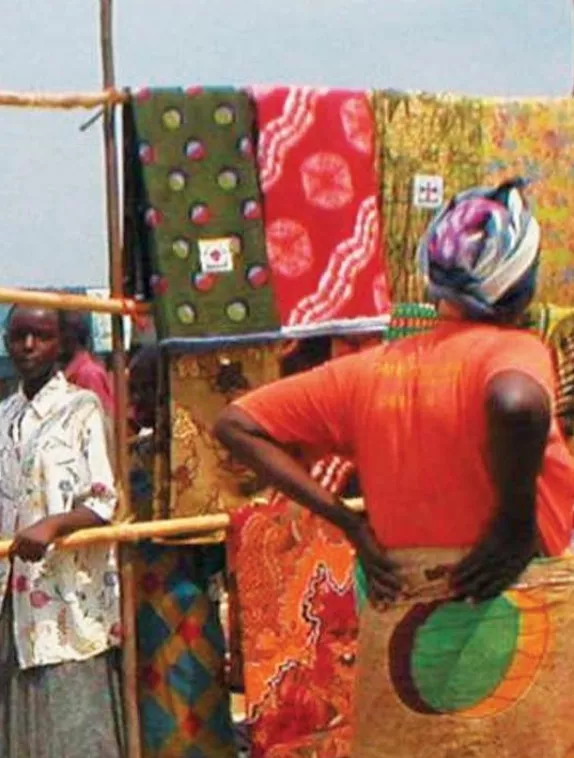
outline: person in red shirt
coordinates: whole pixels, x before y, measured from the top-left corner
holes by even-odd
[[[66,379],[71,383],[79,387],[93,391],[98,396],[107,415],[112,416],[114,412],[114,401],[112,383],[109,375],[105,367],[90,351],[91,335],[87,315],[80,312],[72,311],[66,311],[61,313],[62,335],[62,351],[61,358]]]
[[[458,597],[479,601],[494,597],[513,584],[536,554],[559,555],[569,546],[574,500],[574,466],[553,414],[553,369],[548,351],[537,337],[512,326],[534,296],[541,234],[524,198],[524,182],[516,179],[492,190],[474,189],[456,196],[437,216],[421,242],[419,254],[430,297],[438,303],[439,322],[433,331],[333,361],[309,372],[290,377],[246,395],[228,407],[215,424],[214,433],[241,463],[247,464],[289,496],[342,529],[356,549],[366,571],[371,598],[392,603],[401,589],[400,573],[386,551],[399,548],[436,547],[471,548],[452,570],[450,584]],[[300,461],[329,452],[341,453],[355,460],[364,496],[366,515],[352,513],[314,481]]]

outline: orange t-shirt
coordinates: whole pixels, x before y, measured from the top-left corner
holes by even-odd
[[[539,339],[526,331],[467,322],[443,322],[433,331],[332,361],[314,370],[266,386],[240,399],[236,404],[280,443],[297,443],[314,456],[336,451],[355,460],[370,520],[379,539],[387,548],[469,546],[478,539],[496,506],[496,496],[487,465],[486,385],[495,374],[513,369],[531,375],[553,398],[554,377],[550,354]],[[570,542],[574,501],[574,462],[553,418],[542,471],[538,483],[538,525],[548,553],[560,554]]]

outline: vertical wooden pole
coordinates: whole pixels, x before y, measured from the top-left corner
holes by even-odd
[[[122,611],[124,634],[123,661],[123,682],[125,715],[127,726],[128,758],[140,758],[141,752],[137,690],[137,656],[135,618],[136,611],[135,594],[135,580],[131,549],[127,546],[121,550]],[[104,130],[106,197],[110,284],[112,297],[122,298],[123,294],[123,273],[118,158],[116,132],[115,107],[111,105],[106,107],[104,115]],[[127,412],[128,400],[123,323],[121,317],[113,316],[113,356],[115,399],[115,441],[116,475],[119,486],[120,508],[124,513],[128,510],[129,494],[129,466]],[[115,87],[113,48],[113,9],[112,0],[100,0],[100,24],[103,85],[106,89]]]

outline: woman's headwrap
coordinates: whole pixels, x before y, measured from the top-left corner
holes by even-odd
[[[536,284],[540,242],[540,228],[529,208],[522,191],[528,182],[518,177],[506,182],[494,189],[474,188],[455,195],[436,215],[419,244],[418,254],[420,269],[427,282],[429,297],[434,300],[445,300],[461,306],[470,318],[482,320],[505,320],[521,313],[533,297]]]

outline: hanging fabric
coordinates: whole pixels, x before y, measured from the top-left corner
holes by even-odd
[[[566,307],[570,306],[574,300],[574,198],[571,190],[574,173],[574,101],[569,97],[560,99],[514,100],[484,100],[483,111],[484,184],[494,185],[503,179],[521,174],[532,182],[526,190],[535,215],[541,225],[542,235],[541,261],[536,296],[538,301]]]
[[[235,462],[228,453],[213,436],[212,427],[219,413],[234,399],[242,394],[279,378],[279,345],[275,343],[239,347],[230,342],[227,347],[208,352],[183,355],[170,355],[165,387],[165,398],[159,448],[155,471],[156,492],[154,502],[154,518],[171,518],[202,515],[223,512],[243,504],[253,496],[264,494],[265,487],[251,471]]]
[[[129,288],[154,299],[156,306],[156,324],[159,338],[242,333],[274,329],[279,326],[269,274],[262,217],[262,206],[254,155],[254,114],[248,94],[232,89],[195,89],[145,90],[136,93],[124,111],[124,151],[126,194],[125,253]]]
[[[210,583],[216,572],[222,570],[224,557],[221,547],[177,547],[146,543],[139,546],[135,563],[138,589],[138,611],[137,615],[139,678],[139,707],[142,731],[142,750],[144,758],[172,758],[176,756],[192,755],[198,758],[233,758],[236,754],[233,737],[229,695],[224,678],[225,646],[217,605],[210,596]]]
[[[281,496],[277,496],[268,506],[248,505],[234,512],[228,542],[228,562],[237,588],[238,620],[241,631],[247,713],[251,731],[253,757],[321,755],[342,758],[348,755],[350,740],[350,716],[356,648],[357,624],[353,578],[353,552],[341,532]],[[340,489],[346,475],[341,479],[346,464],[339,459],[329,459],[314,474],[333,489]]]
[[[273,275],[273,282],[282,324],[286,326],[310,326],[316,324],[377,317],[388,312],[390,297],[381,242],[378,202],[379,186],[375,157],[375,126],[372,108],[365,92],[280,87],[254,90],[259,134],[257,152],[260,181],[264,197],[267,251]]]
[[[461,190],[481,183],[483,171],[482,160],[482,106],[479,100],[451,96],[389,91],[375,91],[373,98],[378,134],[380,169],[382,178],[381,213],[383,219],[384,243],[389,263],[390,286],[393,293],[393,302],[423,302],[425,297],[416,262],[416,252],[419,240],[430,220],[444,199]]]

